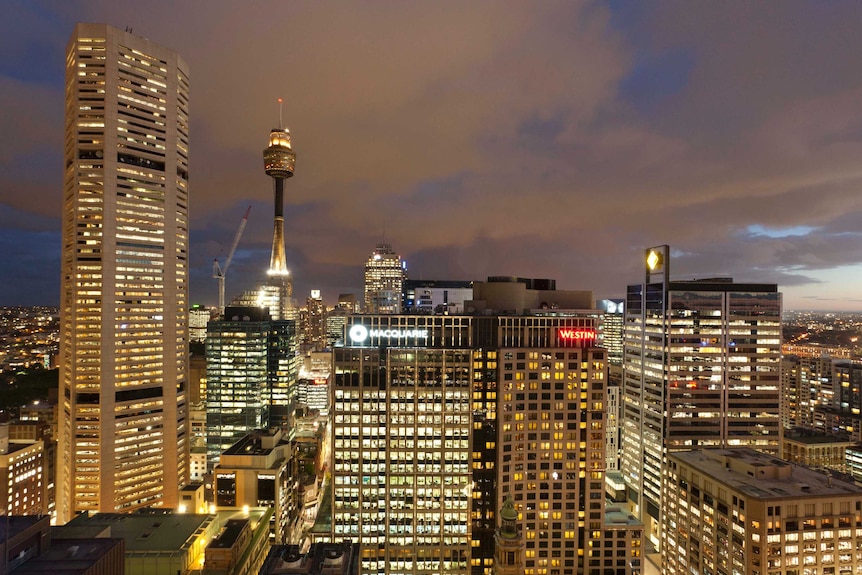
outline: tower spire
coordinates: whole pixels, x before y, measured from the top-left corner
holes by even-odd
[[[283,102],[282,98],[278,98],[279,110],[279,126],[278,124],[279,129],[283,129],[282,116]]]

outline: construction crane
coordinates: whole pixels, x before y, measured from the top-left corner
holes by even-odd
[[[225,277],[247,222],[251,206],[249,205],[235,234],[230,250],[228,254],[223,268],[219,265],[217,257],[213,261],[213,278],[218,279],[219,285],[218,303],[219,307],[219,316],[223,317],[225,306]]]

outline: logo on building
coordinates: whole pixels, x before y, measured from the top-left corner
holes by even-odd
[[[589,347],[595,344],[596,338],[596,330],[593,328],[557,328],[556,334],[557,336],[557,342],[560,347]]]
[[[358,324],[351,326],[347,334],[353,343],[360,344],[371,338],[386,341],[397,340],[401,343],[406,343],[406,340],[427,339],[429,330],[427,329],[370,329],[363,325]]]
[[[349,336],[352,341],[358,343],[364,342],[368,337],[368,329],[362,325],[358,324],[352,326],[349,331]]]

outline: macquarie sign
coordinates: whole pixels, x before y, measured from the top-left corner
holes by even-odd
[[[350,327],[348,331],[348,337],[351,345],[359,346],[370,345],[414,345],[418,346],[425,345],[429,337],[429,330],[424,328],[388,328],[384,329],[370,328],[364,325],[356,324]]]

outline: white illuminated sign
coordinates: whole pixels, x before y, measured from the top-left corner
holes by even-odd
[[[357,343],[361,343],[370,337],[373,338],[396,339],[417,338],[428,338],[428,329],[369,329],[362,325],[357,324],[351,327],[348,334],[351,341]]]
[[[365,326],[361,325],[354,325],[350,328],[349,335],[350,339],[355,342],[362,342],[366,340],[368,336],[368,330]]]

